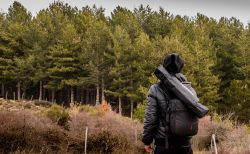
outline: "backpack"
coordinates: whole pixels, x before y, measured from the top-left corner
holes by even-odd
[[[195,91],[191,86],[192,85],[188,82],[186,82],[185,76],[180,73],[174,74],[169,74],[169,73],[161,64],[155,71],[154,73],[158,79],[160,79],[162,83],[166,86],[169,91],[171,92],[185,104],[198,118],[201,118],[205,116],[209,111],[209,109],[205,106],[200,103]]]
[[[166,118],[165,123],[164,121],[166,128],[166,137],[170,136],[187,137],[193,136],[197,134],[198,130],[198,120],[199,118],[187,107],[186,107],[184,103],[173,94],[169,93],[166,86],[162,83],[160,83],[160,88],[162,89],[168,103],[165,111],[166,115],[164,118]],[[179,73],[175,75],[185,86],[195,93],[190,84],[187,84],[186,79],[182,74]]]

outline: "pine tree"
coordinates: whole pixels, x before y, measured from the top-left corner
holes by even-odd
[[[96,20],[92,25],[92,26],[87,29],[84,38],[85,38],[82,45],[84,47],[83,49],[86,54],[84,55],[89,59],[89,63],[86,66],[88,70],[89,73],[88,78],[89,83],[95,85],[96,89],[96,105],[99,105],[100,101],[100,90],[101,82],[104,81],[104,78],[107,74],[106,68],[108,63],[109,63],[105,57],[106,53],[109,52],[110,44],[111,42],[110,37],[110,33],[111,35],[109,28],[104,21]]]
[[[134,94],[141,98],[144,96],[143,93],[141,93],[139,89],[143,89],[144,88],[149,87],[150,81],[149,83],[149,78],[152,74],[153,73],[155,68],[156,68],[155,63],[154,56],[153,58],[154,52],[155,52],[154,47],[148,35],[142,32],[140,34],[135,40],[134,45],[133,43],[134,48],[133,53],[131,56],[134,56],[134,60],[131,63],[131,68],[133,76],[131,79],[132,81],[136,81],[137,84],[135,84]]]
[[[53,93],[52,101],[54,101],[54,92],[63,88],[66,86],[69,86],[71,90],[71,103],[74,103],[74,89],[79,83],[80,78],[83,74],[81,66],[78,57],[79,42],[79,38],[75,29],[73,25],[69,23],[66,23],[62,31],[62,35],[58,38],[58,43],[54,44],[56,45],[51,46],[49,53],[49,58],[52,62],[51,66],[48,70],[49,78],[48,84],[47,82],[46,87],[46,88],[52,89]]]
[[[44,93],[43,95],[44,88],[43,86],[46,81],[48,78],[47,70],[49,67],[51,63],[52,62],[48,59],[49,47],[51,45],[50,41],[52,41],[49,39],[51,34],[50,35],[49,28],[49,24],[47,24],[49,20],[49,13],[43,10],[38,13],[38,14],[31,22],[28,27],[28,29],[24,35],[24,41],[27,47],[26,48],[27,54],[34,56],[34,63],[33,63],[35,70],[33,76],[30,76],[32,81],[34,85],[38,85],[39,90],[39,94],[38,99],[41,101],[45,95]]]
[[[14,64],[13,61],[14,52],[12,48],[13,48],[13,44],[15,44],[14,40],[10,38],[12,37],[6,32],[6,29],[4,25],[5,23],[5,19],[4,21],[5,16],[1,14],[0,23],[0,73],[1,91],[1,95],[3,98],[5,94],[4,89],[5,89],[4,87],[6,83],[11,81],[12,77],[12,76],[8,75],[12,73],[10,73],[13,69]]]
[[[114,32],[112,36],[112,45],[113,43],[112,50],[112,55],[109,56],[113,63],[112,67],[109,70],[109,76],[112,80],[111,81],[111,85],[107,91],[107,93],[117,98],[118,98],[119,109],[119,113],[121,116],[122,112],[122,98],[124,98],[127,94],[130,87],[130,82],[129,77],[131,72],[129,72],[128,68],[130,61],[129,56],[132,50],[131,41],[128,34],[125,29],[124,29],[120,26],[116,26]]]
[[[161,9],[160,7],[159,12],[155,11],[150,12],[145,20],[145,21],[142,26],[143,26],[144,31],[151,37],[156,37],[154,36],[159,35],[163,37],[164,37],[170,33],[171,32],[172,20],[173,17],[167,12],[162,8]]]
[[[11,39],[14,44],[12,44],[12,50],[14,51],[13,62],[13,67],[15,67],[12,71],[8,73],[9,75],[13,76],[13,78],[17,83],[17,89],[18,99],[20,99],[21,95],[21,86],[24,91],[27,87],[27,83],[30,82],[29,78],[25,79],[28,74],[22,73],[26,71],[21,69],[25,69],[24,65],[24,61],[29,60],[27,61],[31,60],[26,56],[26,46],[24,42],[24,35],[31,20],[31,13],[27,11],[25,7],[21,5],[22,4],[16,1],[15,1],[12,6],[8,9],[8,13],[6,14],[7,30],[6,28],[7,33],[9,33]],[[30,72],[28,73],[32,73],[34,72]],[[19,76],[22,75],[24,76]]]
[[[15,66],[12,71],[15,76],[12,78],[15,79],[17,82],[17,99],[19,100],[25,98],[26,92],[26,91],[28,88],[32,83],[32,76],[34,76],[35,71],[36,71],[34,67],[34,56],[32,55],[27,56],[22,58],[16,57],[14,59]],[[23,93],[21,95],[21,91],[22,89]]]
[[[126,30],[129,34],[132,41],[142,32],[141,27],[138,21],[132,11],[129,10],[125,8],[119,6],[111,13],[111,17],[110,22],[112,25],[113,26],[119,25]]]
[[[243,27],[241,23],[237,20],[234,18],[229,19],[223,18],[221,18],[221,19],[217,26],[216,32],[213,33],[212,37],[214,41],[216,52],[216,59],[217,59],[216,63],[215,70],[221,80],[220,88],[220,92],[223,93],[224,89],[230,86],[230,81],[238,78],[241,76],[239,71],[238,70],[239,61],[237,57],[240,57],[240,50],[237,41],[240,37],[242,32]]]

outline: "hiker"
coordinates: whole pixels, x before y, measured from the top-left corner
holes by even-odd
[[[194,133],[190,136],[178,136],[172,135],[168,132],[169,128],[166,123],[166,111],[167,105],[171,99],[175,99],[176,101],[176,96],[168,90],[168,87],[164,88],[161,87],[163,83],[159,82],[160,83],[153,84],[150,88],[148,94],[148,102],[145,114],[144,125],[144,129],[142,137],[142,141],[143,141],[145,145],[144,150],[149,153],[153,152],[155,154],[191,154],[193,153],[191,145],[191,141],[192,135],[197,133],[198,127],[198,119],[195,124]],[[184,65],[184,60],[177,54],[169,54],[164,60],[162,66],[172,75],[178,75],[181,79],[187,81],[183,74],[180,73]],[[191,87],[191,91],[196,95],[195,91]],[[166,97],[165,93],[170,96],[172,97]],[[154,139],[154,146],[151,145],[153,142]]]

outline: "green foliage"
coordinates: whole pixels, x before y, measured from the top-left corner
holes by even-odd
[[[225,105],[229,105],[226,107],[224,107],[228,110],[229,110],[235,114],[236,118],[237,118],[242,121],[249,122],[249,117],[244,116],[250,114],[250,104],[249,106],[250,98],[250,81],[248,80],[232,80],[231,83],[230,87],[226,88],[225,92],[223,93],[228,97],[226,98],[225,99]]]
[[[51,120],[55,122],[59,125],[62,126],[66,126],[68,125],[68,121],[70,118],[68,113],[66,109],[65,110],[62,106],[56,105],[52,105],[51,107],[46,110],[46,114]]]
[[[188,45],[185,41],[186,46],[189,48],[189,51],[185,51],[183,52],[183,56],[187,62],[184,72],[188,78],[191,82],[193,86],[196,90],[201,102],[207,105],[212,109],[216,109],[217,107],[215,103],[215,102],[219,100],[218,87],[219,81],[218,76],[212,73],[212,67],[214,67],[215,63],[211,54],[213,50],[212,40],[210,40],[208,35],[206,34],[207,32],[202,29],[205,26],[201,24],[199,28],[194,27],[193,29],[188,32],[191,33],[187,36],[190,37],[191,34],[194,39],[192,42],[188,42]]]
[[[113,53],[109,57],[112,61],[112,66],[111,66],[109,71],[109,75],[112,79],[111,84],[112,82],[112,86],[105,92],[112,95],[116,97],[120,96],[125,96],[129,94],[129,91],[130,87],[128,86],[130,83],[130,75],[131,77],[130,67],[128,66],[132,65],[128,63],[132,62],[129,59],[130,53],[132,49],[131,42],[131,41],[127,32],[127,31],[120,26],[116,26],[114,32],[112,36],[112,40],[113,44],[112,49]]]
[[[117,26],[118,25],[125,29],[128,33],[129,34],[131,39],[133,40],[138,36],[141,31],[141,27],[138,21],[132,11],[131,11],[126,8],[125,8],[118,6],[111,14],[111,21],[110,21],[113,26]]]
[[[79,109],[80,112],[86,112],[90,114],[92,116],[94,116],[101,117],[105,115],[105,112],[101,111],[96,107],[95,107],[88,105],[80,105],[78,109]]]
[[[2,83],[5,83],[8,79],[9,81],[10,76],[11,76],[14,65],[13,60],[14,53],[12,47],[13,47],[12,45],[14,42],[14,40],[12,40],[10,35],[3,30],[1,26],[0,29],[0,65],[0,79]]]
[[[86,112],[90,112],[95,109],[93,106],[87,105],[80,105],[79,107],[79,111],[82,112],[82,111]]]
[[[249,132],[250,135],[250,126],[249,125],[245,125],[246,130]]]
[[[32,82],[32,77],[34,76],[35,72],[35,68],[33,67],[34,61],[35,60],[33,55],[30,55],[24,58],[14,58],[15,67],[13,69],[13,75],[12,73],[14,79],[22,84],[22,89],[26,89]]]
[[[0,82],[2,86],[2,97],[6,90],[13,95],[9,97],[15,98],[12,93],[18,89],[18,97],[22,93],[37,96],[36,91],[43,91],[44,98],[62,100],[74,102],[74,97],[79,100],[83,98],[83,92],[86,92],[86,102],[88,96],[98,101],[101,92],[105,92],[106,98],[112,102],[120,101],[124,105],[146,101],[146,93],[151,84],[157,82],[156,78],[152,75],[155,69],[169,53],[176,52],[180,54],[186,62],[183,72],[196,90],[201,102],[208,106],[211,110],[223,112],[234,111],[236,116],[242,121],[249,121],[249,103],[250,45],[250,31],[249,25],[245,27],[237,18],[222,18],[218,21],[200,14],[193,18],[185,16],[175,16],[161,8],[157,11],[153,11],[149,6],[136,8],[132,11],[126,8],[118,7],[112,11],[110,18],[105,16],[103,8],[91,7],[87,6],[80,9],[74,8],[67,4],[59,1],[54,2],[39,12],[36,16],[32,17],[30,12],[19,2],[15,1],[6,14],[0,13]],[[3,85],[8,85],[6,89]]]
[[[150,37],[154,37],[158,35],[164,37],[169,34],[171,30],[172,22],[171,20],[173,19],[171,14],[168,12],[167,12],[162,8],[159,9],[159,13],[158,11],[151,11],[151,9],[147,8],[149,7],[145,8],[142,6],[140,6],[139,10],[135,10],[136,13],[135,13],[139,19],[144,30]]]
[[[145,113],[146,105],[143,103],[139,104],[138,104],[134,112],[134,118],[139,120],[139,121],[143,122]]]
[[[230,82],[235,79],[239,79],[242,75],[239,69],[241,53],[242,47],[246,44],[241,44],[244,42],[238,42],[243,40],[240,39],[243,34],[243,26],[238,20],[234,18],[228,19],[222,18],[216,27],[217,29],[212,33],[213,35],[212,36],[215,41],[214,40],[214,44],[216,51],[216,63],[215,70],[221,80],[220,87],[220,91],[223,92],[226,88],[230,86]]]

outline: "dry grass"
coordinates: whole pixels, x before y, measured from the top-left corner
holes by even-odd
[[[122,117],[115,113],[111,112],[106,104],[100,107],[83,106],[75,105],[67,109],[57,106],[52,106],[46,102],[33,102],[19,101],[21,102],[8,101],[0,99],[0,153],[83,153],[84,149],[85,128],[88,127],[89,132],[88,137],[88,153],[93,154],[97,153],[130,154],[143,153],[142,149],[143,145],[138,136],[141,134],[143,125],[139,122],[126,117]],[[215,134],[219,154],[250,154],[250,133],[246,126],[237,124],[228,117],[221,118],[221,116],[216,115],[212,117],[206,117],[200,120],[198,135],[195,136],[192,141],[195,154],[210,154],[213,150],[210,149],[211,135]],[[67,128],[59,125],[58,120],[68,114],[70,116],[67,119]]]
[[[7,100],[0,98],[0,110],[1,110],[5,109],[3,110],[16,111],[22,109],[28,109],[32,111],[36,111],[41,109],[45,107],[42,106],[50,106],[50,104],[46,102],[32,101],[34,102],[30,101],[20,100],[21,101]],[[35,105],[37,104],[39,103],[39,105]]]
[[[0,151],[4,153],[19,150],[24,151],[22,150],[37,152],[45,151],[50,152],[56,151],[57,152],[62,151],[62,147],[65,145],[66,137],[64,131],[58,126],[54,124],[48,118],[35,115],[27,110],[22,110],[18,111],[0,111]]]
[[[128,154],[141,153],[138,147],[142,147],[141,142],[136,141],[136,132],[141,132],[142,125],[139,123],[130,119],[121,117],[112,112],[105,111],[101,111],[100,108],[78,106],[74,106],[66,110],[59,106],[51,106],[50,108],[36,107],[35,113],[32,109],[25,109],[22,107],[28,103],[26,102],[22,104],[12,102],[6,109],[6,106],[2,107],[0,111],[0,153],[83,153],[84,149],[84,142],[86,125],[89,129],[88,140],[88,153],[115,153]],[[69,114],[68,125],[67,129],[59,125],[58,120],[65,115],[65,111]],[[15,105],[16,110],[9,110]],[[7,105],[6,100],[3,104],[0,100],[1,104]],[[83,111],[83,108],[88,111],[89,112]]]
[[[195,153],[204,153],[204,154],[213,152],[214,150],[215,149],[211,149],[211,138],[212,134],[215,134],[218,151],[219,154],[250,154],[250,133],[247,129],[245,125],[241,125],[237,124],[232,120],[230,118],[230,114],[223,117],[217,115],[213,116],[211,121],[211,117],[206,117],[200,120],[199,126],[199,130],[198,135],[195,136],[192,141],[193,142],[193,146]]]
[[[72,115],[71,120],[69,124],[70,131],[75,133],[76,135],[84,137],[85,133],[86,127],[88,127],[89,133],[93,140],[91,140],[91,146],[93,150],[96,145],[99,150],[105,148],[110,149],[108,145],[103,144],[103,141],[107,141],[112,148],[112,145],[117,145],[112,149],[113,153],[117,153],[117,149],[121,153],[135,153],[138,151],[138,147],[143,145],[138,140],[139,133],[142,131],[142,124],[136,121],[132,121],[132,120],[127,118],[121,117],[115,113],[111,112],[108,112],[104,114],[94,114],[96,109],[89,107],[84,108],[90,112],[79,111],[79,114]],[[111,138],[107,138],[108,135]],[[82,110],[82,106],[80,109]]]

